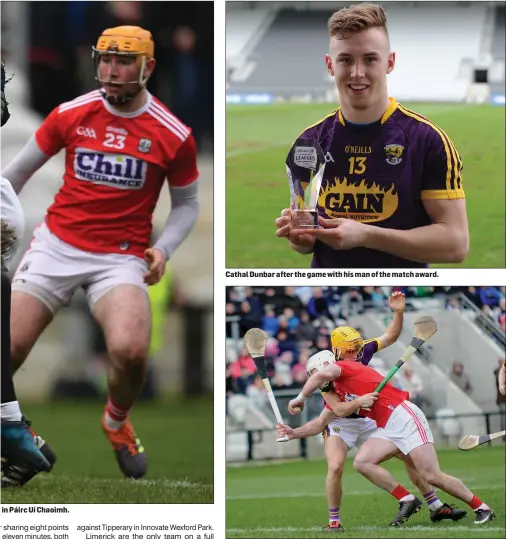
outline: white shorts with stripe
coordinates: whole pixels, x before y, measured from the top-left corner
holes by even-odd
[[[394,409],[384,428],[378,428],[376,432],[371,435],[372,438],[376,437],[392,441],[399,449],[402,453],[406,455],[416,448],[427,443],[434,443],[433,435],[427,420],[423,412],[416,405],[409,401],[405,401]]]
[[[330,437],[336,436],[341,438],[348,446],[348,448],[359,447],[377,430],[376,422],[368,418],[336,418],[330,422],[323,432],[323,437],[325,441]]]
[[[24,292],[37,298],[48,307],[53,314],[61,307],[69,304],[76,289],[82,287],[86,294],[90,307],[110,289],[121,284],[133,284],[147,291],[147,286],[143,280],[147,265],[145,261],[134,255],[111,253],[91,253],[75,247],[61,240],[51,232],[45,223],[36,228],[31,244],[18,266],[12,281],[12,290]]]

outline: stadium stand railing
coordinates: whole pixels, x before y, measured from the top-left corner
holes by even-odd
[[[324,454],[323,440],[321,435],[305,439],[294,440],[287,443],[276,443],[276,432],[272,429],[251,429],[233,432],[227,431],[226,452],[226,463],[235,463],[257,461],[265,461],[281,459],[302,459],[323,458]],[[460,437],[466,434],[476,434],[492,432],[495,427],[491,426],[498,421],[499,412],[488,412],[481,414],[457,414],[451,417],[450,427],[445,427],[445,422],[440,417],[432,416],[427,416],[438,449],[455,449]],[[479,429],[475,432],[468,432],[461,428],[461,422],[467,419],[472,419],[479,422]],[[505,443],[501,438],[487,444],[490,445],[500,445]],[[356,448],[349,452],[349,458],[356,454]]]

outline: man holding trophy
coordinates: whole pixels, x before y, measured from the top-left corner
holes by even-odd
[[[285,163],[291,192],[291,207],[283,210],[275,222],[277,236],[288,239],[291,248],[302,255],[313,254],[312,268],[420,268],[432,263],[463,262],[469,249],[469,235],[464,192],[462,186],[462,161],[450,138],[435,124],[418,113],[408,110],[388,96],[386,77],[395,67],[395,53],[391,52],[385,14],[380,6],[364,3],[341,9],[332,15],[328,24],[330,39],[329,52],[326,56],[327,71],[335,80],[340,102],[338,109],[304,131],[292,146]]]

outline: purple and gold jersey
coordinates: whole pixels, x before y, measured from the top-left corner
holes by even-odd
[[[318,204],[319,215],[324,218],[350,218],[369,225],[400,230],[407,230],[432,224],[422,202],[430,198],[443,200],[465,198],[461,178],[462,161],[451,140],[441,129],[420,114],[410,111],[390,97],[390,104],[379,122],[367,125],[358,125],[347,122],[339,109],[306,129],[300,138],[317,140],[325,155],[326,166]],[[390,254],[371,249],[359,248],[348,250],[335,250],[317,239],[313,255],[312,268],[392,268],[425,267],[422,263],[410,261]]]
[[[365,340],[361,351],[359,355],[359,360],[363,365],[367,366],[375,353],[381,350],[381,343],[379,339],[375,338],[373,339]],[[332,384],[328,384],[330,385],[321,390],[322,395],[323,395],[330,390]],[[357,412],[345,417],[350,418],[360,418],[361,416]],[[326,403],[324,407],[331,411],[331,409]]]
[[[365,340],[361,351],[359,355],[359,361],[366,366],[368,365],[372,358],[375,353],[381,350],[381,341],[377,338]]]

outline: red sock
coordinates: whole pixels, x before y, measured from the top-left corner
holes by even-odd
[[[109,397],[107,403],[107,412],[110,418],[117,422],[121,422],[125,421],[127,417],[130,410],[130,407],[121,406],[114,402],[110,396]]]
[[[410,492],[405,489],[404,487],[399,484],[391,493],[391,495],[395,497],[398,501],[399,500],[406,496],[410,495]]]
[[[473,510],[475,510],[483,503],[477,496],[473,495],[473,497],[471,500],[468,504]]]

